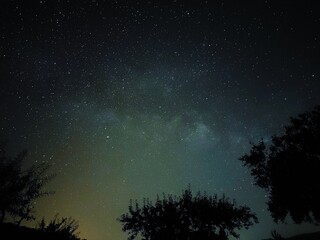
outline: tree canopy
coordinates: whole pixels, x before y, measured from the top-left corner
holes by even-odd
[[[280,221],[284,222],[287,216],[290,215],[295,223],[307,222],[320,223],[320,183],[319,179],[320,173],[320,106],[317,106],[311,111],[301,114],[295,118],[291,118],[290,124],[286,126],[284,134],[272,136],[271,142],[268,143],[262,139],[259,143],[253,144],[249,153],[239,159],[250,169],[256,185],[264,189],[269,193],[268,208],[273,218],[276,222]]]
[[[235,201],[231,202],[225,197],[219,199],[217,195],[209,196],[199,193],[193,197],[191,190],[187,188],[181,196],[164,195],[162,200],[158,197],[154,204],[145,198],[141,207],[137,201],[134,205],[130,202],[128,213],[122,215],[119,219],[123,226],[123,231],[128,232],[128,239],[132,240],[139,236],[146,240],[161,240],[165,239],[170,240],[176,239],[185,240],[194,240],[198,239],[207,240],[227,240],[229,236],[240,237],[236,230],[243,228],[247,229],[253,224],[258,222],[257,218],[254,213],[251,213],[249,208],[245,206],[236,206]]]
[[[8,215],[16,219],[19,225],[23,220],[34,220],[34,201],[39,198],[50,193],[51,192],[44,191],[44,187],[53,176],[48,174],[48,164],[44,163],[39,164],[35,164],[25,170],[22,166],[27,155],[26,151],[20,152],[16,157],[12,158],[7,155],[3,144],[0,144],[0,223],[4,221],[6,216]]]

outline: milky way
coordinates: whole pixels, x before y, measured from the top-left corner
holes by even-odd
[[[261,222],[249,230],[241,230],[241,239],[260,239],[268,237],[273,228],[284,234],[293,234],[313,229],[305,225],[301,226],[273,224],[267,210],[265,192],[252,185],[252,177],[237,159],[251,148],[249,143],[263,138],[267,140],[274,134],[280,133],[290,117],[309,109],[320,103],[319,36],[320,14],[315,5],[295,5],[288,1],[259,1],[243,4],[226,1],[198,1],[197,6],[186,5],[179,1],[161,5],[150,2],[102,1],[34,1],[14,1],[3,2],[0,12],[0,80],[1,139],[8,140],[12,154],[27,147],[29,152],[28,163],[47,161],[57,175],[48,187],[56,191],[55,195],[41,199],[36,204],[38,218],[45,216],[48,220],[58,213],[62,216],[71,216],[79,220],[81,236],[93,240],[112,239],[117,240],[126,239],[117,218],[126,211],[130,199],[155,198],[159,192],[179,194],[189,183],[193,190],[226,195],[240,204],[249,205],[257,214]]]

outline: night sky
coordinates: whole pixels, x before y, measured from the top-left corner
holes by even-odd
[[[274,225],[267,209],[265,192],[253,185],[249,172],[238,159],[250,149],[250,141],[255,142],[261,138],[268,140],[274,134],[282,132],[290,117],[311,109],[320,102],[320,12],[315,1],[245,1],[197,1],[197,4],[187,5],[179,1],[144,1],[50,1],[42,0],[34,1],[3,0],[0,9],[0,140],[7,140],[12,154],[27,148],[29,152],[27,164],[45,161],[52,166],[51,171],[57,175],[47,188],[57,191],[55,195],[43,198],[36,203],[38,221],[43,216],[50,220],[57,213],[61,216],[71,216],[79,221],[81,237],[91,240],[125,240],[126,236],[116,218],[127,211],[130,199],[155,198],[159,192],[178,194],[190,184],[195,192],[199,190],[235,198],[238,204],[248,205],[258,215],[260,223],[248,230],[241,231],[241,239],[252,240],[267,238],[273,229],[286,236],[314,230],[312,226],[287,224]]]

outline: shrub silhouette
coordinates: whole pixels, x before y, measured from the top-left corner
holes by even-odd
[[[31,167],[25,170],[22,169],[22,165],[25,160],[27,155],[27,151],[23,151],[13,158],[7,156],[5,151],[4,144],[0,144],[0,217],[0,224],[5,220],[6,215],[9,215],[17,220],[18,225],[24,220],[34,220],[34,201],[37,199],[51,193],[43,190],[44,186],[52,179],[53,175],[48,174],[49,165],[44,163],[31,165]]]
[[[186,240],[194,240],[199,239],[206,240],[227,240],[229,235],[239,238],[239,234],[235,230],[243,228],[247,229],[252,225],[258,222],[255,214],[251,213],[249,208],[244,206],[237,207],[235,201],[231,202],[223,196],[220,200],[216,195],[208,196],[199,192],[196,196],[193,196],[191,190],[187,188],[181,196],[164,195],[162,200],[158,196],[154,205],[150,200],[144,199],[142,207],[136,200],[135,207],[130,200],[129,212],[123,215],[118,219],[123,225],[123,231],[128,232],[128,239],[132,240],[140,236],[147,240],[171,240],[175,239]]]
[[[76,232],[79,226],[77,221],[71,217],[67,218],[61,217],[63,218],[59,219],[58,216],[57,214],[53,220],[51,220],[47,225],[43,217],[37,228],[41,232],[56,239],[63,240],[80,240],[79,236],[78,238],[78,233]]]
[[[274,231],[271,231],[272,240],[284,240],[284,239],[276,230],[272,230]]]
[[[307,222],[314,223],[320,223],[320,183],[319,179],[320,169],[320,105],[311,111],[301,114],[295,118],[291,118],[290,124],[285,127],[285,133],[280,136],[273,136],[271,144],[266,144],[263,139],[258,143],[253,145],[249,153],[239,158],[251,171],[251,175],[254,177],[256,185],[264,189],[269,193],[268,208],[273,218],[276,222],[280,221],[284,222],[288,214],[290,215],[295,223]]]

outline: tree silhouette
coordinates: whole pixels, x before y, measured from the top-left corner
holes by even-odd
[[[16,157],[12,158],[7,156],[5,151],[4,144],[0,144],[0,215],[1,213],[0,222],[1,224],[5,219],[6,215],[9,215],[14,218],[19,220],[15,223],[19,224],[24,220],[34,220],[34,201],[38,198],[49,194],[51,193],[43,190],[44,186],[52,179],[53,175],[48,175],[48,164],[43,163],[41,164],[35,164],[23,171],[22,165],[28,153],[25,151],[20,152]]]
[[[270,144],[268,144],[262,139],[258,144],[253,144],[249,154],[244,155],[240,159],[251,171],[251,175],[254,177],[256,185],[264,189],[269,193],[268,208],[273,218],[277,223],[280,219],[283,223],[289,214],[296,223],[306,222],[315,223],[320,223],[320,183],[319,179],[320,169],[320,105],[311,111],[301,114],[295,118],[291,118],[290,125],[285,127],[285,133],[280,136],[273,136]]]
[[[251,213],[249,208],[245,206],[237,207],[235,201],[231,202],[224,197],[220,199],[216,196],[208,196],[199,192],[196,196],[193,196],[191,190],[187,188],[181,196],[164,195],[162,200],[158,197],[153,205],[151,201],[144,199],[142,207],[136,200],[135,207],[130,200],[129,212],[122,215],[119,219],[123,226],[122,230],[129,233],[128,239],[132,240],[139,236],[146,240],[173,240],[177,239],[184,240],[194,240],[198,239],[207,240],[227,240],[229,235],[239,238],[239,234],[235,230],[243,228],[247,229],[252,225],[258,222],[255,214]]]

